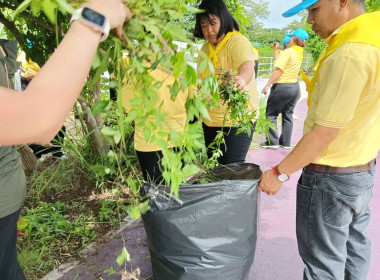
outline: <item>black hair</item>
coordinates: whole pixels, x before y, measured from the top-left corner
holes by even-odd
[[[200,23],[202,19],[206,19],[209,22],[211,22],[210,14],[211,15],[219,16],[221,24],[219,32],[217,38],[220,38],[222,35],[235,30],[238,31],[240,30],[239,25],[235,18],[232,16],[223,0],[203,0],[198,8],[205,11],[196,14],[196,21],[194,30],[193,35],[198,38],[204,39],[204,36],[202,32],[201,23]]]

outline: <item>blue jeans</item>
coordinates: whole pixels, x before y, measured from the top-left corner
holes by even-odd
[[[345,279],[366,280],[370,262],[370,240],[365,230],[370,220],[370,210],[368,205],[373,195],[375,168],[370,171],[344,174],[335,174],[327,172],[322,173],[308,170],[304,170],[299,180],[297,188],[297,202],[296,229],[299,253],[305,265],[303,279],[341,280]]]

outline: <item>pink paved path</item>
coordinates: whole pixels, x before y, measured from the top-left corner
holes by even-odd
[[[296,184],[301,172],[297,172],[283,186],[276,196],[261,195],[261,212],[260,231],[256,251],[255,262],[250,274],[250,280],[291,280],[302,279],[303,264],[298,254],[295,230],[296,196]],[[372,241],[372,251],[370,271],[368,280],[376,280],[380,279],[380,193],[379,189],[380,185],[380,164],[378,164],[373,198],[370,205],[372,213],[371,222],[368,228],[368,232]],[[258,149],[249,151],[247,161],[258,164],[265,170],[278,163],[290,152],[280,148],[277,150]],[[301,100],[296,107],[295,114],[298,118],[295,122],[292,141],[293,145],[300,139],[302,135],[303,121],[306,116],[306,100]],[[380,159],[378,155],[378,163]]]

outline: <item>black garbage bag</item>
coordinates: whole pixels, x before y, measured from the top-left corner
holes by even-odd
[[[179,198],[170,197],[170,189],[152,184],[144,186],[144,191],[149,194],[151,210],[142,216],[147,235],[153,270],[154,280],[246,280],[253,262],[257,238],[257,222],[258,196],[257,189],[261,172],[259,166],[247,163],[245,164],[233,164],[225,166],[219,166],[212,171],[212,177],[220,179],[214,183],[180,186]]]

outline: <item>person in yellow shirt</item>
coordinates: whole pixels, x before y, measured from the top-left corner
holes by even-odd
[[[287,36],[283,39],[282,44],[282,49],[280,50],[278,50],[279,46],[279,42],[274,41],[272,45],[273,55],[274,61],[275,63],[281,53],[289,47],[289,43],[291,39],[291,36]]]
[[[200,51],[207,55],[214,65],[214,69],[232,70],[237,71],[235,82],[238,89],[249,92],[249,103],[253,111],[257,109],[259,99],[254,76],[254,55],[252,46],[246,37],[239,33],[239,26],[237,22],[229,12],[226,5],[223,0],[203,0],[198,8],[205,11],[196,15],[196,22],[194,32],[195,37],[208,40],[202,47]],[[203,120],[203,128],[206,147],[208,147],[214,140],[219,131],[223,130],[225,134],[225,143],[220,148],[224,154],[218,160],[218,164],[239,163],[244,162],[251,142],[254,129],[253,127],[251,134],[243,133],[236,135],[238,128],[232,126],[232,120],[225,121],[225,116],[227,111],[227,105],[223,105],[221,100],[219,106],[209,112],[211,120]],[[204,72],[199,73],[201,77],[205,77],[210,74],[208,67]],[[202,59],[201,54],[198,58],[198,70]],[[208,156],[211,157],[212,153],[212,149],[208,148]]]
[[[255,66],[254,64],[255,75],[255,79],[257,79],[258,72],[259,58],[260,58],[259,53],[259,47],[261,46],[258,42],[254,43],[254,49],[253,47],[254,54],[254,58]]]
[[[289,44],[289,48],[283,51],[274,64],[275,69],[266,86],[263,88],[262,93],[266,95],[271,86],[271,91],[267,102],[266,113],[266,117],[272,121],[273,125],[277,126],[277,118],[281,112],[282,116],[282,132],[280,138],[274,129],[270,128],[269,131],[269,138],[266,142],[260,143],[261,147],[266,148],[276,149],[280,146],[286,149],[291,149],[291,138],[293,126],[293,114],[295,106],[300,96],[300,89],[298,79],[303,57],[303,51],[309,34],[304,29],[300,28],[287,35],[291,37]]]
[[[160,132],[166,132],[169,139],[171,132],[184,132],[187,115],[185,105],[188,96],[188,92],[180,91],[175,100],[172,100],[169,90],[175,80],[174,76],[161,68],[156,69],[151,71],[150,75],[154,78],[156,82],[162,82],[162,86],[157,91],[158,97],[156,103],[156,108],[159,108],[160,112],[166,115]],[[144,128],[147,127],[150,129],[148,123],[151,122],[155,123],[156,121],[155,116],[149,116],[146,122],[146,125],[142,127],[135,127],[134,140],[134,145],[136,152],[143,174],[144,180],[148,181],[159,182],[162,180],[162,169],[161,160],[163,155],[157,141],[159,139],[146,139],[144,133]],[[135,96],[133,88],[128,87],[128,83],[122,90],[123,96],[123,101],[127,114],[131,108],[131,102]],[[168,142],[168,147],[173,147],[168,139],[163,139]],[[153,131],[150,136],[157,135],[156,131]]]
[[[297,215],[296,227],[299,253],[305,265],[303,279],[367,279],[371,254],[371,245],[366,229],[370,221],[370,213],[369,204],[373,194],[376,158],[380,148],[380,11],[365,13],[365,0],[306,0],[283,14],[289,17],[304,9],[308,10],[308,23],[312,25],[312,29],[327,43],[326,51],[321,54],[315,75],[307,86],[310,96],[310,104],[304,127],[304,136],[288,156],[272,169],[264,172],[258,189],[271,195],[279,191],[283,182],[299,169],[304,168],[297,187]]]

